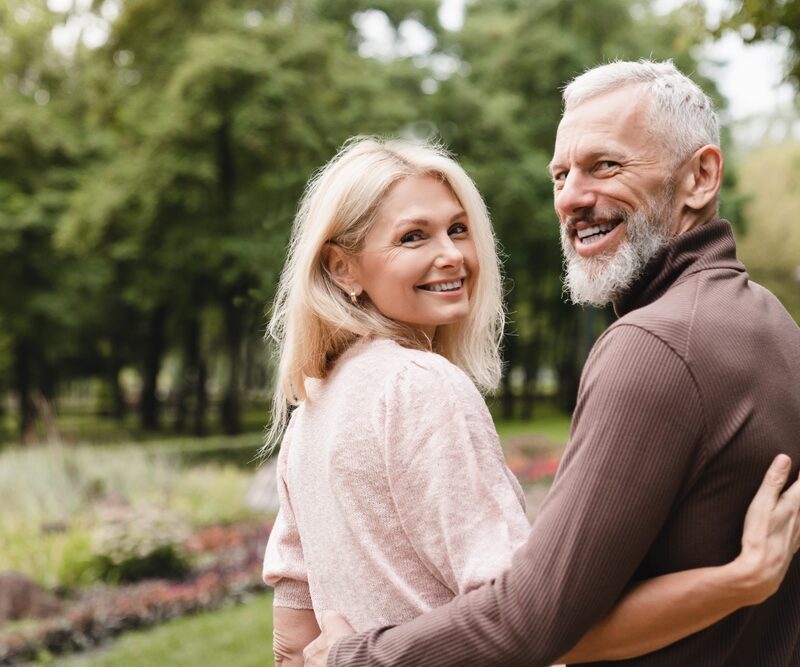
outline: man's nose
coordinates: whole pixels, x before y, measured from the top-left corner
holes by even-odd
[[[572,170],[566,176],[560,187],[554,191],[554,204],[557,212],[562,218],[575,215],[585,209],[592,208],[596,205],[596,191],[591,185],[591,180],[588,175],[584,174],[577,170]]]

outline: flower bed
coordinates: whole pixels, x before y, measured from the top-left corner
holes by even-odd
[[[148,627],[187,614],[213,609],[230,600],[240,600],[249,595],[266,591],[261,576],[263,552],[268,532],[261,524],[251,523],[219,526],[195,532],[187,542],[187,550],[196,555],[201,565],[181,581],[156,580],[120,587],[97,587],[81,593],[62,615],[35,622],[28,621],[0,631],[0,665],[14,665],[32,659],[45,652],[57,654],[94,647],[128,630]]]
[[[557,470],[560,462],[560,458],[556,456],[550,456],[546,457],[517,457],[509,458],[507,463],[509,468],[522,483],[535,482],[553,477]]]

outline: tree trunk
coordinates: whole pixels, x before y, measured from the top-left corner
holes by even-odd
[[[116,352],[112,352],[112,356],[110,362],[108,380],[112,395],[113,405],[113,417],[118,422],[122,422],[125,417],[127,409],[124,392],[120,379],[120,375],[122,370],[122,362]]]
[[[145,430],[153,431],[159,428],[159,406],[157,392],[157,382],[164,346],[164,330],[166,321],[167,307],[162,305],[157,307],[151,316],[145,349],[143,375],[143,384],[140,403],[141,426]]]
[[[559,338],[562,343],[562,348],[559,352],[558,357],[559,361],[556,368],[558,376],[558,403],[563,410],[570,414],[574,411],[577,399],[577,393],[583,360],[583,346],[585,342],[580,336],[580,328],[579,323],[580,313],[572,312],[562,321],[561,334]]]
[[[205,417],[207,406],[206,379],[207,371],[200,349],[201,328],[198,316],[192,316],[185,331],[183,346],[183,369],[178,391],[176,413],[175,430],[182,433],[186,428],[190,412],[192,416],[192,434],[200,436],[206,434]]]
[[[207,382],[207,366],[201,353],[198,359],[195,389],[195,407],[193,419],[193,434],[197,436],[203,436],[207,434],[206,418],[208,407],[208,395],[206,386]]]
[[[36,442],[35,421],[35,407],[32,400],[32,385],[31,358],[29,345],[21,340],[16,340],[14,346],[14,365],[15,387],[19,403],[19,429],[20,441],[24,444],[29,445]]]
[[[515,399],[511,384],[511,373],[516,363],[517,351],[517,337],[513,334],[506,334],[504,338],[504,347],[503,351],[504,365],[504,372],[501,381],[502,390],[501,401],[501,409],[502,415],[505,420],[512,420],[514,417]]]
[[[540,341],[538,335],[525,345],[523,356],[523,360],[525,372],[525,379],[522,398],[522,413],[521,415],[524,420],[529,420],[533,418],[536,396],[537,382],[539,365]]]
[[[240,377],[242,336],[241,328],[241,315],[234,302],[239,293],[234,283],[228,288],[223,305],[227,354],[229,365],[228,385],[221,406],[221,421],[224,432],[228,434],[237,434],[241,432]],[[227,118],[220,124],[215,137],[216,167],[221,219],[223,223],[230,220],[233,209],[236,179],[233,148],[230,135],[230,122]]]
[[[240,388],[242,336],[241,329],[241,313],[234,305],[232,296],[228,297],[224,306],[225,318],[226,344],[229,367],[228,382],[225,395],[221,405],[221,418],[223,430],[226,434],[233,435],[241,433],[241,411]]]

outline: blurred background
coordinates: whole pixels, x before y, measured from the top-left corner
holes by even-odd
[[[721,211],[735,226],[740,254],[755,280],[769,287],[800,322],[800,122],[796,93],[800,72],[800,2],[770,0],[0,0],[0,498],[0,599],[25,592],[0,621],[0,658],[74,664],[265,664],[269,659],[269,598],[258,585],[258,561],[274,506],[269,479],[254,482],[254,457],[269,417],[271,360],[262,339],[296,204],[308,179],[350,135],[369,134],[439,138],[453,151],[486,197],[504,253],[510,324],[503,349],[507,367],[500,390],[489,400],[510,460],[535,502],[545,490],[567,433],[581,369],[590,345],[614,317],[610,311],[571,307],[562,295],[560,250],[547,166],[560,113],[560,86],[587,67],[612,59],[671,58],[715,99],[723,118],[727,170]],[[53,657],[106,643],[124,630],[207,609],[217,610],[161,626],[127,649],[128,634],[110,649],[73,658]]]

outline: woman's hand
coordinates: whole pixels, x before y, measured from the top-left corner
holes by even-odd
[[[791,461],[788,456],[781,454],[775,458],[750,506],[745,519],[742,540],[742,550],[738,558],[730,564],[738,572],[744,586],[752,595],[752,604],[761,603],[777,591],[800,545],[800,480],[794,482],[791,487],[781,494],[788,479],[791,467]]]

